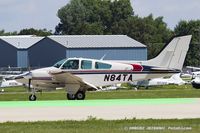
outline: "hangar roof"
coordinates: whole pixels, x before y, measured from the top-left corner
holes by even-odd
[[[13,46],[17,48],[18,49],[26,49],[30,47],[44,38],[45,37],[39,37],[32,35],[21,35],[19,36],[0,36],[0,40],[1,39]]]
[[[146,47],[145,45],[125,35],[55,35],[51,36],[47,36],[51,39],[55,41],[68,48],[98,48],[115,47],[117,48],[122,47]]]
[[[125,35],[53,35],[47,37],[62,45],[67,48],[111,48],[116,47],[114,48],[127,47],[146,47],[145,45]],[[38,37],[34,35],[20,35],[18,36],[0,36],[0,39],[19,49],[26,49],[30,47],[38,42],[44,38],[46,37]]]

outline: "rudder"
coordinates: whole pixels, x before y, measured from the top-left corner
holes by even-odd
[[[189,45],[192,37],[192,35],[188,35],[186,36],[176,37],[163,49],[159,55],[154,58],[147,61],[147,64],[153,66],[162,67],[160,68],[176,69],[181,70],[183,66],[184,61],[188,50],[189,49]]]

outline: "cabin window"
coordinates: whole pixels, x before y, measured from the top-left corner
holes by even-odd
[[[92,69],[92,61],[86,60],[82,60],[81,63],[81,69]]]
[[[64,66],[63,64],[62,69],[78,69],[79,67],[79,60],[68,60],[68,62],[67,60],[65,64],[64,62]]]
[[[95,68],[98,69],[110,69],[111,67],[111,65],[109,64],[99,62],[95,62]]]

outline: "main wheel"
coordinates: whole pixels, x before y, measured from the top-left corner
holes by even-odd
[[[67,99],[70,100],[75,100],[76,99],[75,94],[71,94],[67,93]]]
[[[32,94],[29,96],[29,101],[36,101],[37,98],[36,95]]]
[[[84,100],[85,98],[85,93],[82,91],[78,91],[75,96],[77,100]]]

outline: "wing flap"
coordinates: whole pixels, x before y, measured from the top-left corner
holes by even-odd
[[[73,74],[66,72],[62,71],[60,72],[56,72],[58,73],[52,72],[54,73],[50,72],[50,73],[53,77],[53,79],[59,82],[67,84],[77,84],[81,82],[82,80],[82,79],[76,76],[72,75]]]

